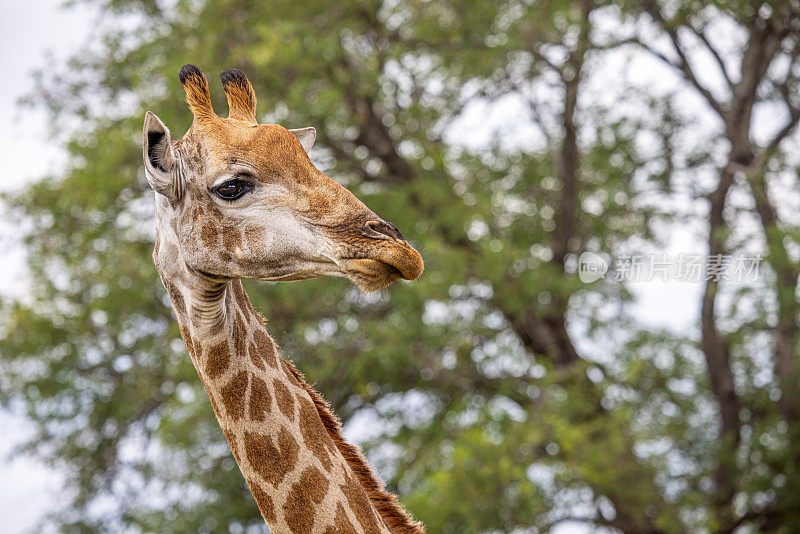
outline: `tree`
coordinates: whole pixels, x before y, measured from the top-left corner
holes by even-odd
[[[0,399],[25,413],[39,429],[28,450],[70,471],[71,500],[50,520],[66,532],[148,531],[169,532],[258,531],[262,523],[187,357],[150,259],[152,210],[136,145],[145,108],[155,110],[177,135],[190,121],[175,76],[183,62],[197,63],[209,74],[235,65],[247,73],[261,99],[260,116],[292,127],[317,126],[319,147],[311,155],[322,168],[399,226],[424,254],[428,272],[420,281],[368,297],[337,279],[292,284],[247,284],[278,342],[325,396],[409,509],[435,533],[547,529],[568,519],[625,532],[731,531],[739,525],[777,531],[796,515],[797,423],[797,224],[776,202],[795,172],[786,147],[799,116],[795,98],[798,31],[788,5],[684,4],[678,9],[656,3],[417,1],[336,3],[229,0],[173,4],[118,0],[99,3],[108,13],[103,42],[90,53],[40,72],[37,103],[76,127],[64,130],[71,166],[6,200],[30,229],[26,238],[35,293],[26,301],[4,303]],[[698,333],[661,332],[635,319],[629,285],[611,277],[585,286],[574,274],[581,252],[622,254],[664,247],[660,230],[671,224],[707,225],[709,255],[760,251],[744,219],[758,222],[770,276],[751,286],[706,282]],[[675,74],[673,83],[642,87],[624,77],[604,82],[600,70],[615,58],[644,58]],[[764,143],[752,133],[757,110],[777,101],[785,104],[789,119]],[[514,116],[494,130],[474,118],[507,105]],[[718,69],[713,84],[696,65],[709,56]],[[739,40],[730,45],[718,35],[721,23],[737,29]],[[714,116],[714,127],[700,136],[693,121]],[[699,96],[707,108],[693,113],[684,103]],[[211,91],[216,109],[225,109],[221,90]],[[692,186],[694,175],[708,176],[708,183]],[[731,197],[744,199],[731,211]]]

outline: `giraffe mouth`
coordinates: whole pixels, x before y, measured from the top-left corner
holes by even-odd
[[[424,263],[418,252],[408,244],[387,248],[382,248],[377,251],[360,258],[349,258],[341,260],[340,264],[346,276],[361,289],[365,291],[375,291],[385,288],[400,279],[409,280],[415,280],[421,275],[424,269]]]
[[[351,280],[354,284],[362,290],[368,292],[380,290],[390,285],[402,277],[401,272],[395,267],[377,260],[369,259],[348,259],[342,261],[345,276]]]

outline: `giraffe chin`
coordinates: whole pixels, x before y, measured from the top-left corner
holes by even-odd
[[[342,262],[346,276],[361,290],[367,292],[374,292],[387,287],[399,279],[414,280],[422,274],[423,267],[421,257],[412,265],[397,265],[374,259],[347,259]]]

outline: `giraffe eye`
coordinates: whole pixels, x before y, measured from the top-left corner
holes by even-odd
[[[253,185],[246,181],[239,179],[233,179],[225,182],[214,189],[215,194],[224,200],[231,201],[235,200],[241,197],[245,194],[253,189]]]

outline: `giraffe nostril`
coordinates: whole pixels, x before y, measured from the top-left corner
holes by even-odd
[[[395,239],[405,241],[404,237],[396,227],[391,223],[381,220],[371,220],[366,222],[365,226],[368,232],[375,233]]]

